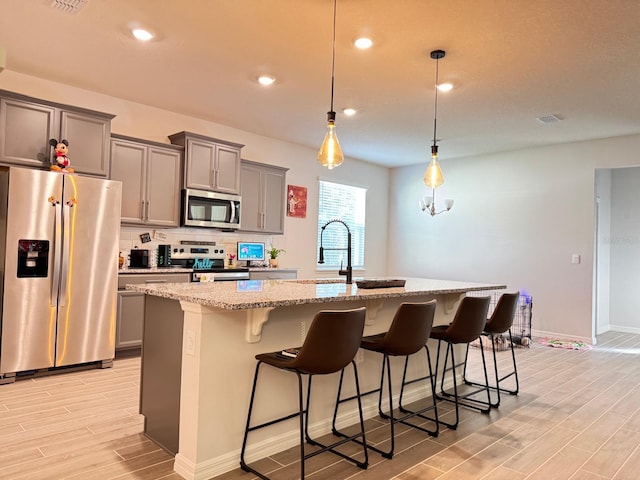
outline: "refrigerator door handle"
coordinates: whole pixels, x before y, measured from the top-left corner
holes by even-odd
[[[62,257],[61,282],[59,306],[65,306],[66,304],[69,269],[70,247],[70,226],[65,225],[64,232]],[[71,215],[70,206],[66,204],[62,207],[65,220],[70,223]]]
[[[50,299],[50,304],[52,307],[56,307],[58,302],[58,294],[60,282],[60,275],[59,260],[61,256],[62,240],[61,242],[62,222],[62,206],[57,202],[53,204],[55,209],[54,212],[55,219],[54,240],[54,253],[52,265],[53,277]]]

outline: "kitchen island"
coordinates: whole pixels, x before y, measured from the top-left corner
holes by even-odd
[[[450,323],[458,301],[468,292],[501,289],[506,285],[408,278],[404,287],[365,289],[332,280],[253,280],[233,282],[172,284],[128,285],[128,289],[145,293],[145,320],[142,356],[141,412],[145,417],[145,431],[149,437],[176,454],[174,470],[188,480],[207,479],[238,467],[242,437],[257,354],[301,345],[313,316],[320,310],[367,307],[367,319],[364,334],[371,335],[387,329],[400,302],[438,300],[435,324]],[[258,401],[254,413],[257,422],[295,411],[297,403],[296,387],[289,374],[273,369],[265,369],[258,387]],[[246,459],[253,461],[293,446],[298,442],[297,423],[293,420],[252,435]],[[338,378],[318,378],[311,412],[310,431],[313,436],[329,432]],[[379,358],[366,356],[360,351],[357,361],[363,390],[374,388],[379,381]],[[345,407],[339,419],[339,426],[356,423],[356,409]],[[366,397],[364,405],[366,417],[377,415],[377,399]],[[411,375],[425,375],[417,361],[411,368]],[[409,402],[415,390],[405,393]]]

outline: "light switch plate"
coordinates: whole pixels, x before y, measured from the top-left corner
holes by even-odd
[[[571,259],[571,263],[574,264],[580,264],[581,260],[581,258],[580,254],[573,254]]]

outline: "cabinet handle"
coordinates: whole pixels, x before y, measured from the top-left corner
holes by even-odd
[[[143,222],[145,219],[145,202],[144,199],[141,203],[141,214],[140,218]]]
[[[146,205],[146,210],[145,219],[148,220],[149,220],[149,203],[147,200]]]
[[[212,170],[213,178],[213,186],[217,186],[217,170],[215,169]]]
[[[163,279],[159,279],[155,280],[145,280],[145,283],[149,284],[156,283],[167,283],[167,280]]]
[[[265,214],[263,211],[261,214],[261,229],[263,229],[264,231],[265,225]]]

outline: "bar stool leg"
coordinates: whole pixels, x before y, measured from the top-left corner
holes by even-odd
[[[494,373],[496,381],[496,386],[488,385],[489,390],[496,392],[497,398],[497,402],[491,402],[491,407],[499,407],[501,400],[501,393],[508,393],[511,395],[517,395],[519,391],[519,381],[517,372],[517,368],[511,330],[508,330],[513,370],[509,373],[501,377],[499,376],[495,346],[495,334],[489,334],[489,337],[492,343],[492,349],[494,369]],[[469,380],[467,376],[467,361],[469,348],[467,345],[467,354],[465,357],[464,382],[469,385],[484,387],[486,385],[479,382]],[[515,389],[510,389],[501,387],[500,384],[505,380],[514,375],[515,383]]]
[[[243,439],[240,458],[240,466],[243,471],[251,472],[258,475],[262,475],[260,473],[255,471],[245,463],[245,453],[250,425],[251,418],[254,401],[255,397],[258,375],[261,364],[259,361],[256,366],[252,388],[246,424]]]
[[[328,446],[316,440],[312,439],[308,433],[308,422],[309,402],[311,390],[311,376],[310,378],[307,401],[306,412],[307,416],[305,428],[305,434],[307,442],[311,445],[321,447],[321,449],[308,454],[303,458],[307,459],[325,451],[329,451],[355,464],[360,468],[367,469],[368,465],[368,455],[363,415],[358,372],[355,361],[351,361],[354,371],[354,378],[356,389],[356,394],[353,398],[357,399],[358,405],[361,432],[357,434],[350,436],[338,433],[338,435],[344,439]],[[363,446],[364,461],[361,462],[339,451],[335,450],[336,447],[350,441],[353,441]],[[335,416],[338,408],[334,409],[333,430],[334,435],[336,434],[335,425]],[[339,391],[341,391],[344,369],[342,369],[340,378]],[[357,439],[362,436],[362,441]]]
[[[408,424],[412,427],[425,432],[431,436],[437,437],[439,433],[439,423],[437,407],[436,388],[436,381],[432,371],[430,353],[428,348],[425,344],[424,348],[426,353],[426,357],[429,373],[429,377],[421,377],[407,382],[406,377],[408,365],[408,357],[405,358],[405,362],[399,400],[399,410],[407,415],[401,423],[409,424],[405,420],[414,416],[416,416],[429,421],[435,422],[435,430],[430,430],[416,425]],[[432,397],[433,405],[417,411],[410,410],[403,406],[402,402],[405,386],[419,381],[423,381],[428,379],[429,381]],[[434,409],[434,419],[422,414],[430,409]]]
[[[451,429],[456,429],[459,422],[459,407],[461,406],[488,414],[490,411],[491,406],[489,388],[485,385],[488,385],[488,379],[486,371],[486,362],[481,337],[479,337],[484,371],[486,384],[480,388],[461,396],[458,392],[456,376],[456,368],[454,348],[452,343],[448,342],[444,361],[440,389],[440,395],[437,396],[438,400],[448,401],[455,404],[455,423],[447,423],[441,420],[439,421]],[[444,390],[444,385],[447,371],[451,371],[453,376],[453,394]],[[470,396],[485,390],[487,398],[487,401],[478,400]],[[439,366],[440,349],[440,340],[439,338],[438,353],[436,368]],[[449,356],[449,351],[451,355],[451,367],[447,368]]]

